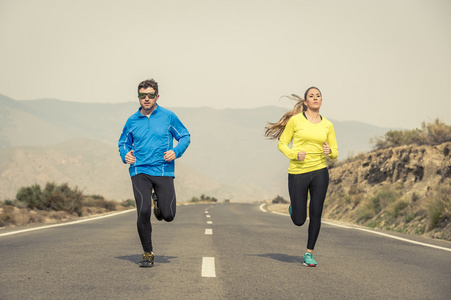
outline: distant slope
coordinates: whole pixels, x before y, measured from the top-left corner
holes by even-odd
[[[27,186],[37,183],[41,185],[51,181],[62,183],[66,182],[83,190],[85,194],[99,194],[111,199],[121,200],[133,197],[130,178],[128,171],[128,166],[121,162],[115,147],[96,141],[80,138],[53,145],[30,147],[17,147],[5,149],[0,149],[0,199],[8,198],[13,199],[20,187]],[[219,183],[205,175],[201,174],[180,162],[177,166],[176,189],[178,193],[178,199],[185,201],[196,195],[204,193],[227,195],[220,192],[222,188]]]
[[[247,201],[273,198],[278,194],[287,197],[286,178],[289,161],[277,150],[277,141],[269,141],[263,135],[267,121],[276,122],[286,110],[279,107],[262,107],[253,109],[169,108],[177,114],[191,133],[192,143],[184,156],[176,163],[186,166],[185,170],[190,169],[190,173],[196,173],[221,185],[211,196],[228,198],[237,201]],[[48,99],[29,101],[16,101],[0,94],[0,148],[6,149],[17,146],[40,146],[58,143],[75,138],[84,138],[89,143],[100,142],[115,148],[122,129],[128,117],[138,109],[138,101],[119,104],[97,104],[77,103]],[[370,149],[369,139],[384,134],[388,129],[357,122],[342,122],[331,120],[334,124],[338,138],[340,157],[344,158],[349,154],[356,154]],[[115,157],[110,162],[112,168],[120,169],[122,163],[115,149]],[[177,178],[183,177],[183,168],[177,168]],[[119,193],[113,198],[121,198],[125,194]],[[159,104],[166,107],[166,102],[160,100]],[[76,180],[68,175],[68,180]],[[0,156],[0,162],[6,158]],[[106,159],[99,156],[99,160]],[[204,188],[209,189],[207,183]]]

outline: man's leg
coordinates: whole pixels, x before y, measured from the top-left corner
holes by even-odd
[[[174,185],[174,178],[167,176],[152,176],[153,187],[157,197],[158,201],[158,208],[160,212],[160,216],[166,221],[168,222],[172,221],[175,217],[176,211],[176,197]]]
[[[135,198],[138,216],[137,221],[137,226],[139,235],[142,245],[144,251],[149,253],[153,250],[151,238],[152,228],[150,221],[151,213],[151,195],[153,186],[149,176],[145,174],[139,174],[132,177],[133,190]]]

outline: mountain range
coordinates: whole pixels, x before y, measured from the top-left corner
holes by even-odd
[[[13,198],[20,187],[36,183],[43,184],[49,181],[66,182],[81,189],[87,194],[99,194],[111,199],[121,200],[133,197],[127,166],[121,162],[117,148],[117,142],[125,122],[139,107],[138,101],[117,104],[68,102],[52,99],[18,101],[0,94],[0,199]],[[235,109],[187,108],[167,107],[175,112],[191,133],[191,144],[183,157],[176,161],[176,187],[178,200],[185,201],[202,194],[212,196],[220,200],[225,199],[242,202],[271,199],[278,195],[287,196],[287,170],[289,162],[277,148],[277,142],[268,140],[263,134],[268,121],[275,122],[287,111],[282,107],[268,106],[251,109]],[[345,158],[371,149],[370,139],[382,135],[390,129],[354,121],[338,121],[328,118],[334,125],[339,146],[340,158]],[[165,107],[165,103],[158,103]]]

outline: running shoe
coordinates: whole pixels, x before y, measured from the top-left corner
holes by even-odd
[[[290,204],[289,209],[289,213],[291,216],[292,212],[292,207]]]
[[[313,253],[306,252],[304,256],[304,260],[303,265],[309,267],[316,267],[317,265],[317,263],[314,258],[316,258],[311,254]]]
[[[143,256],[142,261],[139,262],[139,266],[142,267],[153,267],[154,263],[154,256],[153,252],[144,252]]]
[[[157,196],[155,192],[154,194],[153,192],[152,197],[154,209],[154,214],[157,220],[159,221],[163,220],[163,217],[162,217],[159,209],[158,206]]]

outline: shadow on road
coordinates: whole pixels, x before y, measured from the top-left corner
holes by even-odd
[[[265,254],[262,254],[252,255],[266,258],[270,258],[281,262],[294,263],[299,263],[301,259],[300,256],[293,256],[285,254],[277,253],[269,253]]]
[[[116,258],[130,261],[134,263],[138,263],[142,258],[142,254],[137,254],[135,255],[122,256],[116,257]],[[155,258],[155,262],[160,263],[171,263],[171,259],[174,259],[179,257],[171,256],[157,256],[156,254]]]

